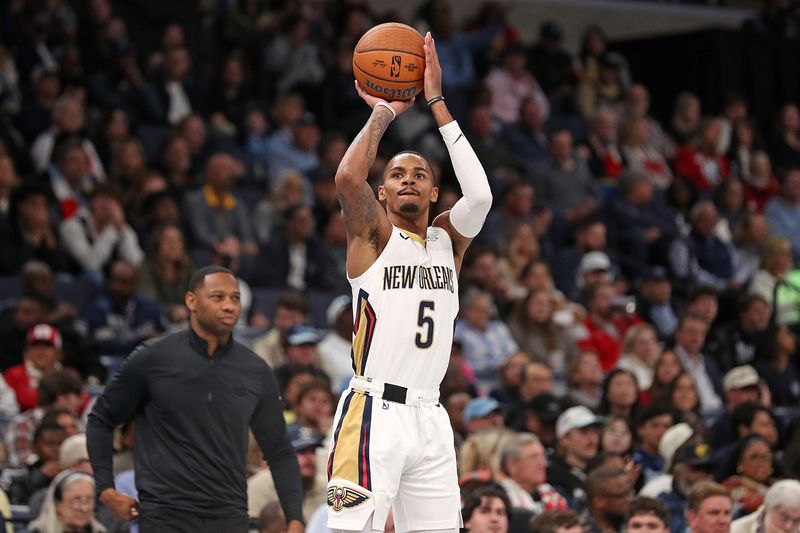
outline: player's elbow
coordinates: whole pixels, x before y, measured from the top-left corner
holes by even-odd
[[[488,213],[491,208],[493,200],[493,196],[487,181],[484,187],[482,187],[476,192],[475,196],[470,198],[469,200],[471,208],[477,212]]]
[[[348,168],[342,168],[340,167],[335,174],[334,181],[337,188],[345,188],[354,187],[360,185],[364,180],[358,176],[355,172],[353,172]]]

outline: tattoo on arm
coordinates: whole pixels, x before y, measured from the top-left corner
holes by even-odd
[[[356,167],[354,171],[366,178],[357,190],[349,190],[347,194],[339,193],[339,199],[344,211],[345,223],[350,233],[357,234],[363,234],[365,230],[369,230],[369,241],[376,240],[380,206],[377,201],[371,188],[366,182],[369,170],[374,163],[377,156],[378,145],[391,120],[390,112],[382,110],[373,114],[354,140],[344,158],[352,159],[351,164]]]

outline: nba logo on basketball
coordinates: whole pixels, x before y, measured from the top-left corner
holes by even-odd
[[[399,55],[393,55],[392,58],[392,62],[391,66],[390,75],[395,78],[400,76],[401,56]]]

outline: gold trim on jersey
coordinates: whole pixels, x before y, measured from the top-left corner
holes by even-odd
[[[420,235],[409,231],[404,229],[400,229],[401,234],[409,238],[424,245],[427,243],[426,239]]]
[[[369,294],[362,290],[359,293],[356,309],[357,313],[353,330],[354,334],[352,344],[351,356],[353,364],[354,373],[358,376],[363,376],[365,371],[368,356],[377,321],[377,317],[374,310],[368,300]]]
[[[371,468],[369,456],[372,404],[372,397],[358,391],[351,391],[343,407],[343,412],[337,429],[334,435],[334,441],[328,467],[328,479],[343,479],[359,485],[371,491]]]

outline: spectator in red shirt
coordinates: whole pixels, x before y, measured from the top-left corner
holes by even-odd
[[[61,355],[62,339],[58,330],[47,324],[37,324],[28,331],[26,347],[23,356],[23,363],[8,368],[3,375],[8,384],[14,391],[21,411],[32,409],[37,406],[39,381],[45,375],[53,371],[61,369]]]
[[[778,181],[773,172],[771,161],[768,154],[762,150],[753,152],[748,175],[743,180],[746,206],[749,211],[756,211],[761,213],[769,200],[778,195],[780,191],[780,186]]]
[[[578,344],[580,348],[595,351],[598,355],[603,371],[607,372],[615,366],[620,356],[621,344],[628,327],[641,321],[637,316],[626,311],[615,304],[616,290],[613,283],[602,281],[589,286],[586,290],[586,302],[588,314],[582,325],[586,328],[586,335]]]
[[[691,182],[699,191],[708,193],[729,177],[730,170],[728,161],[725,155],[719,151],[719,142],[722,131],[721,121],[716,118],[708,118],[703,120],[700,130],[691,142],[681,147],[676,159],[675,170],[677,175]]]

